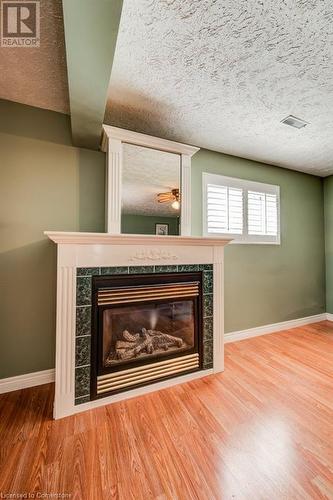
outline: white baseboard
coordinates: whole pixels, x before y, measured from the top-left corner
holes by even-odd
[[[273,324],[265,325],[257,327],[244,330],[231,332],[224,335],[224,343],[228,343],[250,338],[263,335],[272,333],[305,325],[317,322],[326,320],[333,321],[333,314],[322,313],[322,314],[315,315],[277,323]]]
[[[333,322],[333,314],[329,313],[326,313],[326,320],[331,321]]]
[[[46,370],[17,376],[1,379],[0,380],[0,394],[13,391],[54,382],[55,378],[55,370],[53,369]]]
[[[224,343],[228,343],[276,332],[309,324],[325,320],[333,321],[333,314],[329,313],[325,313],[316,315],[278,323],[257,327],[245,330],[231,332],[224,335]],[[55,378],[55,369],[51,369],[8,378],[0,379],[0,394],[26,388],[54,382]]]

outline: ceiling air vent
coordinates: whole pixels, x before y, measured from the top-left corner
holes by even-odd
[[[300,129],[306,126],[308,123],[292,115],[289,115],[280,122],[295,128]]]

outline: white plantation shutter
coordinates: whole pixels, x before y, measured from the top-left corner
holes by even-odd
[[[272,185],[217,175],[203,173],[203,195],[204,235],[233,236],[234,242],[243,243],[280,243],[279,198],[279,186]]]
[[[207,227],[208,233],[215,233],[242,234],[243,228],[243,190],[238,188],[208,184],[207,187]]]
[[[250,191],[249,189],[248,194],[248,235],[268,235],[277,236],[277,195],[260,192]]]

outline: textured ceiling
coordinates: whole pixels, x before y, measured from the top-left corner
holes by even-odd
[[[179,215],[179,211],[173,209],[169,203],[158,204],[156,197],[158,193],[170,191],[175,188],[179,188],[180,162],[180,157],[176,154],[158,151],[138,146],[124,144],[123,149],[123,180],[122,203],[122,212],[126,214],[170,216],[174,216]]]
[[[62,7],[62,0],[40,0],[40,48],[10,48],[0,47],[0,98],[64,113],[69,113],[68,92],[64,38]]]
[[[125,0],[109,88],[106,123],[235,155],[324,176],[333,173],[333,29],[333,5],[331,0]],[[298,131],[279,122],[290,113],[310,123],[307,127]]]

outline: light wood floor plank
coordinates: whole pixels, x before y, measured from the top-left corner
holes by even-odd
[[[259,499],[267,500],[298,499],[333,499],[333,323],[322,322],[226,345],[225,372],[136,398],[93,410],[57,421],[52,421],[53,384],[0,395],[0,491],[2,495],[18,493],[68,493],[71,500],[148,499],[166,500]]]

